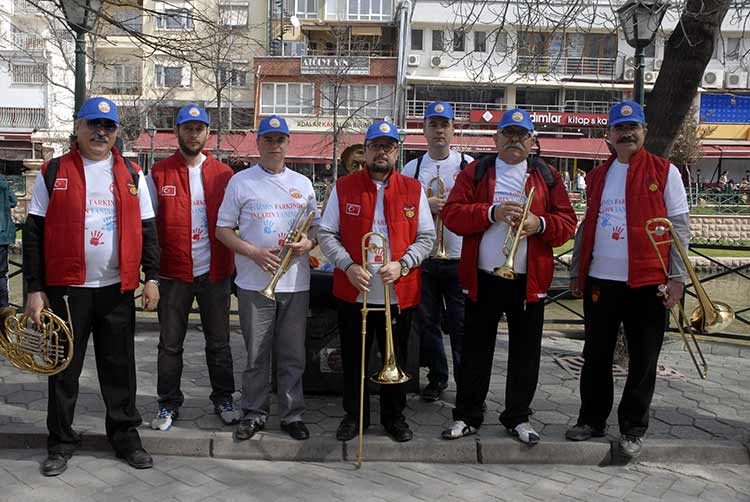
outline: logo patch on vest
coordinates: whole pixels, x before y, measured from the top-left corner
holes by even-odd
[[[349,203],[348,202],[345,208],[345,212],[347,215],[358,216],[360,215],[361,210],[361,206],[357,204]]]
[[[651,192],[656,192],[658,189],[658,185],[655,183],[651,183],[648,188]]]
[[[134,196],[135,196],[138,194],[138,190],[134,183],[132,181],[128,181],[127,185],[129,193]]]
[[[176,186],[172,185],[165,185],[161,187],[161,196],[170,196],[172,197],[176,196]]]
[[[56,178],[53,186],[53,190],[67,190],[68,188],[68,179],[66,178]]]
[[[407,219],[413,219],[416,214],[416,210],[415,206],[411,205],[404,205],[403,208],[404,213]]]

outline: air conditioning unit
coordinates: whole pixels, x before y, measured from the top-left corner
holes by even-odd
[[[625,65],[627,68],[631,68],[635,67],[635,57],[630,56],[632,57],[627,57],[625,60]]]
[[[654,70],[658,70],[657,71],[661,69],[663,60],[661,59],[655,59],[653,65]]]
[[[623,74],[623,79],[629,81],[633,81],[635,77],[635,69],[633,68],[626,68]]]
[[[416,67],[420,65],[420,55],[416,54],[409,54],[407,60],[407,66],[412,67]]]
[[[724,81],[724,70],[710,70],[705,72],[702,81],[702,87],[707,88],[722,88]]]
[[[740,71],[735,71],[726,75],[726,88],[738,89],[743,89],[748,88],[748,72]]]
[[[433,56],[431,59],[431,66],[435,68],[443,68],[445,67],[443,57],[441,56]]]
[[[658,73],[660,72],[652,71],[648,71],[644,72],[644,83],[647,84],[654,84],[657,78],[658,78]]]

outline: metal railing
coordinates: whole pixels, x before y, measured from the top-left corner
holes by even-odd
[[[26,0],[13,0],[13,15],[37,15],[43,13],[34,5]]]
[[[11,82],[14,84],[44,84],[46,76],[46,65],[42,64],[11,64]]]
[[[45,39],[37,34],[20,32],[15,32],[13,35],[13,43],[16,48],[23,50],[42,50],[45,46]]]
[[[453,107],[456,118],[465,119],[469,118],[471,110],[493,110],[497,111],[505,109],[505,103],[489,103],[467,102],[456,102],[452,101],[451,106]],[[407,116],[414,117],[423,117],[426,108],[433,101],[423,100],[409,100],[407,103]]]
[[[614,77],[616,65],[616,58],[563,57],[540,55],[519,55],[517,59],[517,68],[520,73],[538,73],[568,75],[572,76],[579,75]]]
[[[605,101],[596,101],[566,100],[563,104],[545,105],[518,103],[515,105],[530,111],[543,112],[580,113],[607,114],[612,103]],[[506,103],[459,102],[451,102],[457,119],[468,119],[472,110],[482,110],[501,111],[507,108]],[[420,117],[424,115],[424,111],[431,101],[423,100],[409,100],[407,103],[407,115],[411,117]]]
[[[44,129],[48,127],[47,122],[46,110],[42,108],[30,108],[20,107],[10,108],[2,107],[0,110],[0,127],[32,128],[39,129]]]
[[[142,83],[139,79],[138,81],[97,81],[92,86],[95,93],[109,95],[133,95],[137,96],[142,94]]]
[[[718,188],[714,190],[690,190],[691,213],[700,214],[741,214],[750,215],[750,192],[744,191],[721,191]],[[694,184],[692,188],[696,188]]]

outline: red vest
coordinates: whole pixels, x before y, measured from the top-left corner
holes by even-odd
[[[86,275],[84,238],[85,238],[86,187],[83,163],[75,143],[69,152],[61,157],[55,185],[45,217],[44,234],[45,278],[47,286],[72,286],[84,284]],[[142,244],[142,228],[140,207],[137,189],[123,159],[114,147],[112,151],[113,160],[114,192],[118,233],[119,268],[122,291],[135,290],[139,285]],[[135,171],[140,173],[140,167],[133,163]],[[42,174],[46,173],[47,163],[42,168]]]
[[[193,280],[192,236],[192,203],[189,180],[189,172],[183,155],[178,151],[172,156],[157,163],[153,166],[151,175],[155,185],[158,204],[156,219],[161,250],[160,275],[169,278],[189,282]],[[230,167],[212,157],[210,153],[204,152],[206,158],[202,167],[202,177],[208,224],[208,233],[210,244],[210,260],[209,279],[214,283],[230,277],[234,269],[234,257],[232,251],[216,239],[216,227],[218,212],[224,196],[225,189],[234,172]]]
[[[377,190],[367,170],[363,170],[338,179],[336,186],[340,219],[339,231],[343,245],[355,263],[362,265],[361,237],[372,230],[377,196]],[[404,176],[394,171],[391,175],[384,190],[384,214],[388,228],[389,246],[391,260],[396,261],[403,257],[407,249],[416,239],[419,216],[419,209],[422,187],[418,181]],[[400,308],[405,309],[418,304],[420,299],[420,276],[419,267],[414,267],[408,274],[394,282]],[[339,269],[335,269],[333,293],[337,298],[352,303],[356,302],[359,292],[349,281],[345,273]]]
[[[664,203],[664,192],[670,168],[670,161],[641,150],[631,157],[627,174],[625,192],[628,253],[628,286],[632,288],[665,283],[666,277],[657,254],[645,230],[645,224],[648,219],[658,217],[666,217],[666,209]],[[579,287],[583,290],[591,261],[601,200],[607,172],[615,158],[613,155],[608,161],[592,170],[586,177],[587,209],[583,230],[578,279]],[[669,263],[669,245],[660,245],[659,250],[665,263]],[[661,237],[654,236],[657,241],[668,239],[668,234]]]

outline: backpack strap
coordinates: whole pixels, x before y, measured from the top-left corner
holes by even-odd
[[[416,171],[415,169],[414,179],[418,181],[419,177],[421,166],[424,156],[424,153],[423,155],[418,157],[417,160]]]
[[[474,176],[474,182],[477,186],[484,177],[487,171],[490,167],[495,165],[497,155],[493,154],[484,156],[480,159],[475,171]]]
[[[468,161],[466,160],[464,152],[461,152],[461,160],[459,166],[459,167],[461,171],[468,165]]]

